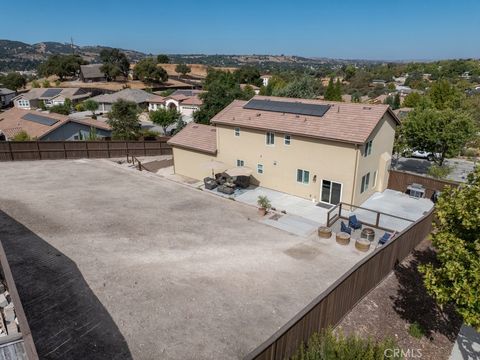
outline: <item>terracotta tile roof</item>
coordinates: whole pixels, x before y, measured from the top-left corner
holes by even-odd
[[[165,101],[165,97],[153,94],[153,95],[146,100],[150,103],[164,103]]]
[[[195,105],[200,106],[204,103],[203,102],[198,96],[193,96],[186,99],[181,102],[182,105]]]
[[[216,154],[217,149],[216,138],[216,128],[212,126],[193,123],[189,123],[186,127],[168,141],[170,145],[212,154]]]
[[[253,99],[289,102],[298,102],[309,104],[330,105],[330,108],[322,117],[246,109],[242,108],[248,101],[235,100],[210,121],[214,124],[219,124],[264,130],[276,131],[296,135],[361,144],[365,142],[383,116],[387,111],[399,123],[398,119],[390,109],[388,105],[369,105],[354,103],[347,103],[308,99],[300,99],[262,96],[255,96]]]
[[[12,108],[0,114],[0,131],[4,133],[9,139],[12,138],[22,130],[26,132],[32,138],[36,138],[40,139],[47,134],[69,122],[74,122],[105,130],[111,130],[110,126],[104,122],[89,118],[81,119],[69,119],[68,116],[54,113],[47,113],[34,110],[27,110],[16,108]],[[51,126],[41,124],[36,122],[23,119],[26,114],[34,114],[54,120],[59,121]]]
[[[46,113],[33,110],[25,110],[17,108],[12,108],[0,114],[0,130],[3,132],[9,137],[6,133],[8,131],[19,128],[21,129],[17,133],[22,130],[26,131],[31,138],[39,138],[48,132],[58,127],[67,121],[68,117],[64,115],[52,113]],[[58,122],[51,126],[45,125],[35,122],[23,119],[26,114],[34,114],[49,118],[53,120],[57,120]]]

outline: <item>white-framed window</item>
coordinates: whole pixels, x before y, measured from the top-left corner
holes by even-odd
[[[372,150],[373,140],[368,141],[365,145],[364,152],[364,157],[365,157],[371,154]]]
[[[235,137],[239,137],[240,135],[240,129],[239,127],[235,127],[234,130],[234,135]]]
[[[266,144],[269,145],[274,145],[275,143],[275,134],[272,132],[267,132],[266,135]]]
[[[372,188],[375,188],[377,183],[377,175],[378,175],[377,171],[374,171],[373,176],[373,181]]]
[[[309,182],[309,171],[301,169],[297,169],[297,182],[305,184],[308,184]]]
[[[237,159],[237,167],[243,167],[244,165],[244,160],[241,160]]]
[[[263,164],[257,164],[257,172],[258,174],[262,174],[264,173],[264,169]]]
[[[28,100],[24,100],[22,99],[18,101],[19,107],[29,107],[29,102]]]
[[[368,173],[362,177],[361,186],[361,193],[365,192],[368,188],[369,187],[370,173]]]
[[[284,145],[290,145],[291,143],[291,135],[287,134],[285,134],[284,137]]]

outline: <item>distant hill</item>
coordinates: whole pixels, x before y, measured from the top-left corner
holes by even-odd
[[[330,68],[351,63],[357,64],[378,63],[374,61],[330,59],[326,58],[311,58],[288,55],[216,55],[194,54],[170,54],[171,63],[184,63],[218,67],[238,67],[244,65],[253,65],[264,71],[279,69],[301,68],[308,69]],[[44,61],[52,54],[68,54],[77,53],[90,62],[98,62],[101,50],[110,47],[102,46],[80,46],[67,43],[51,42],[43,42],[31,45],[20,41],[0,40],[0,72],[13,71],[23,71],[36,69],[39,64]],[[150,55],[134,50],[119,49],[127,55],[131,62],[135,62]]]
[[[0,71],[4,72],[13,70],[22,71],[35,69],[39,64],[47,59],[50,55],[57,54],[69,54],[73,53],[81,55],[86,60],[90,62],[95,62],[99,60],[100,51],[109,47],[101,46],[84,46],[72,45],[67,43],[51,42],[43,42],[30,45],[19,41],[5,40],[0,40]],[[146,56],[143,52],[122,49],[132,62],[140,60]]]

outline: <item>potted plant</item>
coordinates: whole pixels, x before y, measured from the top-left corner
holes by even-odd
[[[268,211],[269,211],[271,207],[271,203],[267,196],[261,196],[263,195],[259,196],[258,195],[257,203],[259,207],[258,211],[261,216],[265,216]]]

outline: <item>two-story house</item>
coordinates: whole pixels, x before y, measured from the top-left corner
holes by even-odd
[[[371,105],[302,99],[255,96],[251,101],[235,100],[211,120],[212,126],[190,124],[169,141],[173,148],[175,173],[200,180],[212,173],[205,164],[214,160],[225,164],[226,169],[236,166],[247,166],[253,171],[253,179],[258,185],[326,204],[336,204],[342,202],[359,205],[375,192],[386,189],[396,126],[400,121],[387,105]]]

